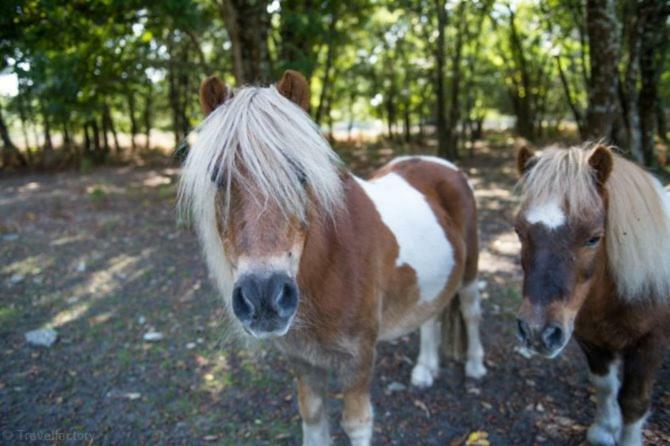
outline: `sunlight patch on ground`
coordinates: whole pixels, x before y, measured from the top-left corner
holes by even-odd
[[[41,255],[30,256],[7,265],[0,271],[6,274],[19,274],[23,275],[34,274],[38,274],[43,270],[53,265],[55,260],[51,257],[43,254]]]
[[[513,260],[507,257],[502,257],[494,253],[492,253],[487,250],[483,250],[480,254],[479,259],[479,271],[486,273],[497,274],[501,273],[518,274],[518,268],[516,260]]]
[[[147,268],[137,266],[140,262],[147,259],[153,252],[154,248],[146,248],[138,255],[133,256],[122,254],[110,259],[105,266],[89,275],[86,281],[74,287],[69,294],[72,305],[54,316],[48,325],[55,327],[61,326],[81,317],[87,311],[94,300],[107,296],[122,286],[122,282],[131,281],[139,277],[146,272]],[[102,314],[90,319],[95,324],[105,322],[111,315]]]
[[[57,246],[62,246],[71,243],[85,241],[90,239],[90,237],[86,235],[82,234],[78,234],[73,236],[66,236],[54,239],[50,242],[50,246],[54,247]]]
[[[109,260],[106,267],[91,274],[86,282],[75,289],[82,294],[87,293],[95,294],[102,293],[109,293],[119,288],[122,281],[131,281],[142,275],[147,269],[147,267],[138,267],[139,262],[149,257],[155,248],[146,248],[138,255],[132,256],[125,254],[119,255]]]
[[[145,187],[152,187],[152,188],[171,184],[171,178],[163,175],[153,172],[152,171],[153,175],[145,179],[142,183]]]
[[[36,182],[30,182],[18,188],[18,192],[22,193],[31,191],[35,191],[41,188],[40,184]]]
[[[517,256],[520,251],[521,245],[515,233],[511,232],[506,232],[497,237],[491,244],[492,250],[497,253],[502,255],[513,256]]]
[[[77,319],[83,315],[90,307],[91,301],[79,302],[55,315],[49,322],[47,325],[48,326],[56,328],[67,324],[72,321]]]
[[[501,187],[490,186],[488,189],[482,189],[476,190],[476,194],[477,198],[493,198],[504,199],[509,200],[514,198],[509,189]]]

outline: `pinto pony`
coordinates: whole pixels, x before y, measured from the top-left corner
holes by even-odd
[[[525,148],[518,153],[518,166],[523,176],[521,182],[521,206],[516,219],[516,229],[522,244],[521,261],[524,272],[523,299],[518,321],[519,337],[525,348],[549,357],[558,356],[573,333],[587,359],[596,393],[597,405],[596,419],[586,435],[590,443],[604,445],[641,445],[643,424],[649,407],[655,373],[662,362],[670,331],[670,198],[659,182],[644,170],[600,144],[566,149],[551,148],[536,157]],[[619,367],[623,368],[621,386],[619,380]]]
[[[377,342],[396,338],[420,327],[420,352],[410,380],[415,386],[430,387],[438,373],[441,319],[454,320],[448,309],[459,308],[467,337],[466,374],[476,378],[484,376],[483,351],[479,337],[480,305],[477,284],[478,241],[475,202],[465,174],[450,163],[437,158],[408,157],[395,159],[366,181],[348,173],[307,113],[309,90],[301,74],[288,70],[278,84],[266,88],[246,87],[232,92],[213,76],[201,84],[200,98],[203,111],[208,115],[185,162],[180,185],[181,205],[186,206],[194,219],[209,269],[239,329],[253,338],[263,338],[287,355],[298,374],[299,407],[303,422],[303,444],[330,444],[325,395],[328,373],[336,374],[344,390],[343,426],[353,445],[370,445],[373,429],[373,411],[369,394]]]

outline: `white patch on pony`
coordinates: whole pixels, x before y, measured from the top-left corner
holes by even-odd
[[[303,446],[327,446],[331,444],[332,445],[327,418],[323,416],[319,423],[311,425],[303,422],[302,426],[303,434]]]
[[[439,349],[441,338],[440,322],[433,318],[423,323],[420,328],[420,351],[417,359],[417,363],[412,371],[411,378],[412,385],[422,388],[433,386],[432,385],[439,372]]]
[[[356,180],[374,204],[383,222],[393,234],[399,247],[399,252],[395,266],[409,265],[416,273],[421,302],[427,302],[436,299],[443,291],[455,264],[453,248],[433,211],[423,195],[398,174],[392,172],[369,182],[356,177]]]
[[[550,200],[540,204],[533,204],[526,212],[525,216],[528,223],[533,224],[539,223],[550,229],[555,229],[566,223],[566,216],[559,203],[558,200]]]
[[[589,429],[587,434],[587,438],[592,444],[611,445],[613,446],[617,444],[621,430],[622,418],[620,409],[617,400],[617,396],[620,385],[618,375],[620,361],[613,361],[609,367],[608,373],[603,376],[592,374],[590,376],[591,381],[596,390],[596,397],[597,411],[595,420]]]
[[[623,446],[643,446],[643,434],[642,436],[643,427],[646,421],[648,414],[635,421],[635,422],[624,425],[620,443]]]
[[[342,422],[342,427],[349,438],[351,446],[370,446],[373,432],[373,416],[371,415],[369,419],[363,422],[349,423]],[[372,409],[370,405],[370,412],[372,415]]]
[[[428,162],[436,163],[449,168],[458,172],[459,168],[455,164],[445,159],[433,156],[425,155],[415,155],[413,156],[403,156],[394,158],[389,164],[391,166],[398,164],[398,163],[415,159],[422,160]]]

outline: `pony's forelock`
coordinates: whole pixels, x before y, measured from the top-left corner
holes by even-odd
[[[197,221],[204,219],[214,206],[214,197],[218,190],[222,198],[219,216],[224,226],[229,218],[231,186],[235,184],[254,193],[254,197],[262,203],[274,201],[280,211],[287,215],[304,218],[309,203],[307,189],[326,215],[332,214],[342,202],[342,185],[339,175],[340,161],[316,125],[302,109],[287,99],[273,87],[246,87],[239,90],[205,119],[198,131],[197,140],[190,150],[182,170],[179,197],[179,207]]]

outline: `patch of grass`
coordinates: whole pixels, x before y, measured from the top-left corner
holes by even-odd
[[[123,349],[117,351],[116,356],[116,360],[120,366],[126,367],[130,367],[135,361],[133,354],[130,350]]]
[[[172,184],[168,184],[170,185],[164,185],[159,187],[158,190],[158,194],[160,198],[165,199],[174,199],[176,200],[177,195],[176,186]]]
[[[95,185],[89,192],[89,196],[93,201],[98,202],[102,201],[103,200],[107,197],[107,193],[103,187],[99,185]]]
[[[506,287],[501,290],[501,296],[500,294],[501,299],[505,302],[510,302],[519,303],[522,301],[522,297],[519,291],[516,287]]]
[[[10,322],[15,319],[18,315],[18,310],[11,306],[4,306],[0,308],[0,326]]]

